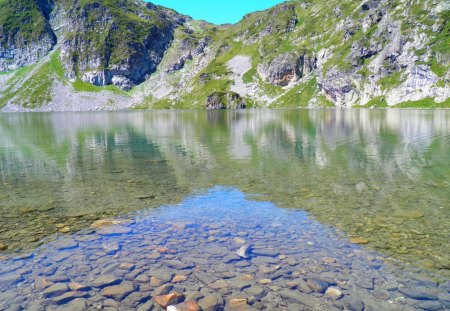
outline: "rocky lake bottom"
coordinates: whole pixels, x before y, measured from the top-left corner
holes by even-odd
[[[344,233],[316,221],[301,209],[282,209],[270,202],[254,201],[252,196],[246,196],[236,188],[214,187],[207,191],[194,193],[178,204],[138,211],[121,217],[94,221],[89,229],[48,240],[31,253],[6,255],[0,258],[0,310],[201,310],[205,311],[226,310],[442,310],[450,308],[450,281],[437,281],[433,274],[395,260],[362,245],[363,241],[349,239]]]

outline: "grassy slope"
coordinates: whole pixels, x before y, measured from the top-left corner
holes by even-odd
[[[6,44],[5,39],[14,37],[15,35],[18,39],[16,44],[20,45],[25,44],[30,41],[36,40],[42,36],[46,31],[46,21],[40,10],[34,1],[26,0],[0,0],[0,28],[3,35],[3,40],[0,36],[0,44]]]
[[[216,27],[206,27],[201,36],[212,36],[217,55],[213,61],[191,81],[192,91],[184,94],[177,101],[161,100],[154,103],[151,98],[136,108],[203,108],[208,95],[215,91],[228,91],[231,84],[226,63],[236,55],[249,55],[252,59],[252,69],[243,76],[245,83],[257,83],[259,88],[272,97],[277,97],[277,102],[270,107],[304,107],[312,98],[316,98],[316,104],[320,106],[330,106],[330,102],[320,95],[314,77],[290,89],[285,89],[265,83],[259,78],[256,69],[259,62],[268,62],[280,53],[291,51],[301,51],[305,53],[316,53],[323,47],[335,46],[334,50],[337,51],[325,66],[325,70],[335,66],[343,70],[353,71],[353,66],[346,61],[352,44],[356,40],[360,40],[364,46],[371,44],[376,27],[372,27],[364,34],[361,29],[356,29],[352,40],[343,42],[343,33],[334,27],[338,21],[349,16],[356,20],[363,18],[365,13],[360,10],[361,1],[348,1],[344,3],[337,0],[309,0],[306,9],[302,9],[295,0],[283,4],[287,9],[253,13],[247,16],[235,26],[226,28]],[[448,57],[449,36],[448,11],[443,11],[439,17],[443,22],[437,32],[427,32],[430,36],[429,51],[418,51],[418,53],[431,52],[431,57],[427,63],[440,78],[439,85],[444,85],[445,76],[449,71],[449,65],[441,62],[442,56]],[[105,4],[117,17],[124,35],[131,35],[133,40],[141,40],[146,31],[140,31],[148,26],[146,20],[141,28],[142,19],[136,16],[133,1],[116,1],[104,0]],[[38,94],[30,105],[37,106],[48,101],[48,96],[43,95],[49,88],[48,80],[56,77],[68,83],[61,75],[62,66],[58,70],[53,56],[50,65],[45,65],[36,72],[36,78],[32,77],[30,82],[25,83],[20,92],[36,89]],[[400,2],[396,0],[390,4],[393,12],[402,9],[402,14],[408,17],[403,21],[402,32],[408,32],[419,23],[430,24],[427,17],[429,12],[413,2],[409,5],[396,8]],[[120,93],[115,87],[99,87],[77,80],[73,85],[75,91],[97,92],[105,89]],[[399,85],[403,78],[400,71],[379,80],[380,87],[385,90]],[[450,107],[449,101],[438,104],[429,99],[418,102],[409,102],[397,106],[399,107]],[[128,48],[121,46],[119,38],[112,38],[111,43],[118,44],[112,56],[113,61],[118,61],[128,53]],[[284,28],[295,12],[298,19],[295,29],[291,32],[283,32]],[[386,107],[382,98],[375,98],[364,107]],[[248,40],[257,37],[269,26],[279,31],[255,40]],[[88,36],[92,35],[93,45],[100,48],[105,38],[95,37],[94,32],[88,32]],[[15,95],[8,89],[0,100],[0,106]],[[372,74],[364,62],[358,73],[365,77]],[[93,0],[81,0],[78,10],[97,1]],[[204,84],[200,83],[200,74],[209,74],[210,80]],[[340,7],[341,15],[338,20],[331,10]],[[19,71],[11,81],[18,81],[23,71]],[[136,28],[137,32],[129,32]],[[26,99],[22,94],[19,98]],[[255,104],[249,102],[249,107]],[[147,14],[154,14],[152,10]],[[225,50],[219,48],[227,46]],[[36,101],[43,100],[41,104]],[[237,41],[238,36],[241,40]]]
[[[126,95],[127,93],[114,86],[99,87],[79,80],[72,83],[64,77],[64,69],[59,58],[59,52],[55,51],[50,55],[49,59],[31,66],[24,67],[15,71],[13,77],[8,80],[6,89],[0,95],[0,109],[8,102],[28,108],[38,108],[52,101],[52,89],[55,81],[61,82],[72,87],[74,92],[92,92],[109,91],[117,94]]]

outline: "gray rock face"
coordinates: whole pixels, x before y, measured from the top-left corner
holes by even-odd
[[[285,53],[279,55],[272,60],[268,65],[264,66],[260,66],[260,73],[263,78],[269,83],[275,85],[282,86],[286,86],[292,81],[296,81],[300,78],[299,61],[299,57],[294,53]]]
[[[74,79],[78,73],[79,77],[84,81],[96,85],[101,86],[113,84],[124,90],[129,90],[133,86],[146,80],[150,74],[154,72],[161,61],[164,54],[172,42],[174,29],[186,20],[183,17],[152,5],[145,7],[141,4],[129,5],[124,8],[124,12],[118,11],[106,4],[100,2],[90,5],[79,5],[69,10],[68,19],[70,33],[66,35],[61,45],[61,57],[67,71],[68,78]]]

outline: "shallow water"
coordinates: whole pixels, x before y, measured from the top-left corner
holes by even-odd
[[[49,276],[73,269],[74,274],[81,258],[99,257],[74,280],[86,284],[104,268],[109,256],[131,261],[146,272],[166,263],[166,258],[149,262],[146,256],[154,251],[145,235],[156,235],[164,246],[174,239],[188,239],[189,233],[199,244],[191,247],[202,249],[201,237],[210,237],[205,230],[222,230],[223,237],[207,243],[233,256],[235,230],[227,229],[226,224],[243,226],[248,234],[244,239],[256,243],[264,243],[281,254],[291,247],[295,265],[271,262],[261,263],[259,256],[226,264],[216,255],[217,265],[235,272],[246,268],[256,284],[260,264],[280,266],[278,291],[264,288],[264,296],[250,301],[265,305],[264,299],[281,299],[276,308],[295,308],[295,299],[278,295],[292,278],[298,282],[319,277],[321,272],[343,272],[374,273],[381,292],[357,286],[349,277],[346,285],[329,280],[332,287],[338,286],[346,296],[334,302],[320,294],[311,294],[328,308],[347,306],[352,297],[362,298],[371,309],[390,302],[394,308],[405,305],[411,308],[425,302],[436,308],[445,306],[450,256],[449,240],[450,220],[450,110],[289,110],[273,111],[257,110],[235,112],[209,111],[181,111],[29,114],[0,114],[0,213],[0,242],[8,247],[0,258],[5,267],[21,262],[21,274],[9,288],[0,304],[7,300],[20,305],[20,299],[8,296],[28,297],[26,303],[47,304],[53,309],[52,299],[41,300],[43,290],[30,287],[37,272],[36,266],[67,251],[76,253],[75,259],[47,262],[56,269]],[[133,235],[107,237],[86,231],[95,220],[116,217],[132,218]],[[424,300],[414,300],[394,287],[415,287],[435,293]],[[101,304],[101,289],[90,289],[85,292],[89,305]],[[174,220],[193,222],[178,236],[168,229]],[[142,286],[135,280],[124,280],[133,283],[134,294],[122,307],[146,301],[137,299]],[[121,247],[112,255],[105,255],[101,244],[107,240],[116,241]],[[184,289],[208,286],[191,275],[196,268],[184,270],[190,275]],[[59,251],[53,243],[75,239],[77,248]],[[190,250],[179,245],[172,257],[181,260]],[[321,259],[328,257],[336,261],[325,265],[324,271],[314,270],[316,265],[323,267]],[[205,197],[185,197],[210,188],[214,189]],[[291,231],[315,244],[309,245],[287,234]],[[11,259],[31,251],[34,257],[17,261]],[[359,238],[369,244],[351,245],[348,238]],[[200,224],[217,221],[218,229],[206,228]],[[283,227],[272,227],[271,218],[278,218]],[[157,224],[154,232],[145,226],[150,220]],[[199,252],[198,260],[209,258],[211,254]],[[191,206],[200,200],[205,200],[204,208]],[[347,256],[357,257],[359,265],[354,266]],[[130,246],[129,239],[143,240]],[[222,288],[225,300],[232,296]],[[216,274],[211,271],[203,271],[210,278]],[[169,206],[182,202],[184,208]],[[306,249],[310,262],[300,251]],[[18,295],[18,288],[30,291]],[[240,191],[251,196],[244,200]],[[253,208],[263,213],[256,217]],[[291,292],[306,293],[298,288]],[[218,189],[218,185],[232,188]]]

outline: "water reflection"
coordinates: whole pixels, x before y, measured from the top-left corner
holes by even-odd
[[[5,216],[0,221],[0,242],[8,245],[10,251],[34,247],[44,237],[59,230],[64,225],[73,231],[85,228],[94,220],[141,209],[179,202],[185,196],[195,190],[217,185],[235,186],[247,193],[256,193],[282,206],[307,210],[320,221],[343,230],[350,236],[363,238],[369,241],[368,245],[408,262],[420,261],[420,265],[447,275],[450,250],[447,242],[450,228],[450,138],[450,112],[446,110],[300,110],[258,111],[165,111],[145,112],[0,114],[0,174],[3,186],[0,190],[0,212]]]

